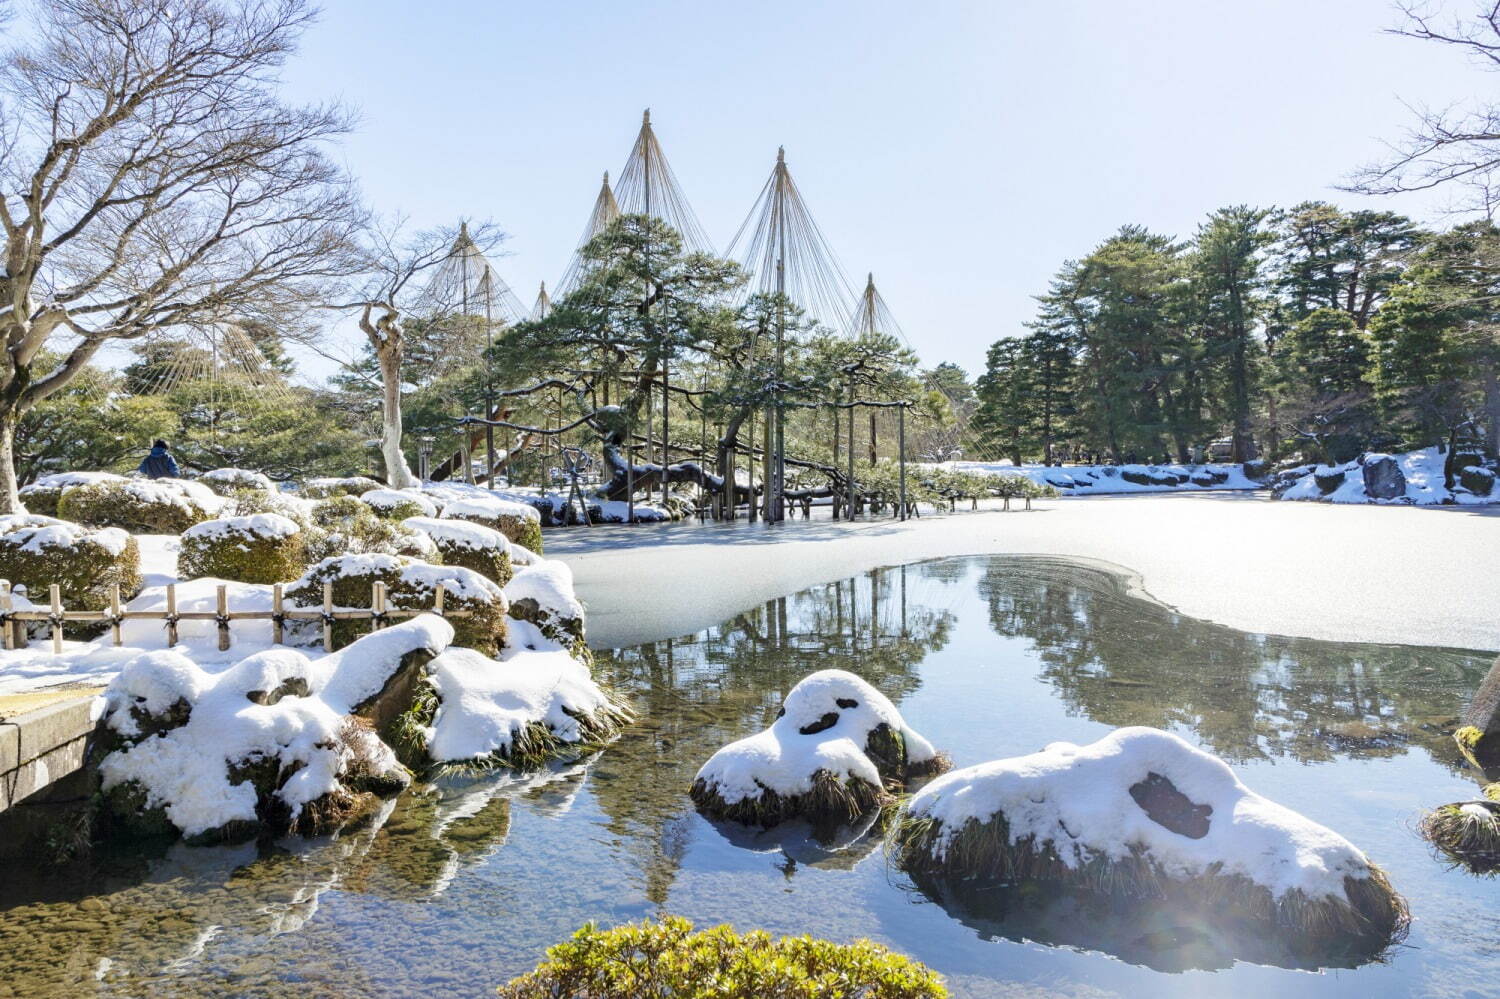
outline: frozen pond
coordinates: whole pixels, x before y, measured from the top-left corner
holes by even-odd
[[[8,869],[0,882],[0,995],[486,995],[588,919],[611,923],[664,913],[845,940],[866,935],[946,974],[953,995],[1492,995],[1500,933],[1500,884],[1444,869],[1411,829],[1421,809],[1474,794],[1447,734],[1492,657],[1456,650],[1334,643],[1253,635],[1184,617],[1133,595],[1106,573],[1042,559],[973,556],[881,570],[777,599],[696,635],[601,655],[597,672],[629,696],[643,717],[598,756],[524,781],[502,777],[419,788],[402,796],[378,825],[336,840],[217,848],[138,847],[109,856],[73,881]],[[717,827],[697,815],[686,794],[698,766],[719,746],[768,724],[784,691],[809,671],[835,666],[857,672],[897,702],[909,722],[963,764],[1031,752],[1057,739],[1085,743],[1122,724],[1166,727],[1228,760],[1249,787],[1338,830],[1384,867],[1413,910],[1412,934],[1379,965],[1308,971],[1265,965],[1251,942],[1224,939],[1156,913],[1112,913],[1031,885],[953,912],[929,900],[887,864],[872,837],[829,852],[795,829],[757,834]]]

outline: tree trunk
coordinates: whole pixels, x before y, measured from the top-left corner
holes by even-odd
[[[1487,418],[1486,447],[1487,456],[1492,459],[1500,458],[1500,371],[1496,362],[1492,361],[1485,365],[1484,374],[1484,406]]]
[[[877,415],[876,410],[871,409],[869,413],[869,429],[870,435],[868,456],[870,466],[874,468],[878,463],[877,425],[876,420]]]
[[[14,449],[15,430],[20,417],[13,409],[0,414],[0,514],[21,514],[27,512],[19,499]]]
[[[415,487],[418,483],[409,466],[401,446],[402,432],[402,419],[400,389],[400,347],[382,346],[377,352],[383,387],[382,428],[381,450],[386,470],[387,483],[391,488],[400,489]]]

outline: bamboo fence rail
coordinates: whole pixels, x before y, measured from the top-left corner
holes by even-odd
[[[271,610],[231,610],[225,583],[216,586],[216,605],[214,611],[179,611],[175,584],[167,584],[165,609],[124,610],[118,584],[110,586],[108,608],[97,610],[68,610],[63,607],[59,585],[49,585],[46,610],[15,610],[15,593],[9,580],[0,579],[0,631],[6,651],[29,647],[27,624],[45,621],[54,655],[63,652],[63,624],[73,622],[108,623],[114,647],[123,645],[121,624],[128,620],[155,620],[163,623],[168,647],[179,644],[179,621],[214,621],[217,625],[218,649],[226,652],[231,646],[231,624],[235,621],[271,620],[273,644],[284,644],[286,621],[321,621],[323,650],[333,652],[333,623],[339,620],[369,620],[373,631],[394,620],[407,619],[426,613],[450,617],[469,616],[464,609],[445,610],[445,588],[441,583],[436,587],[431,608],[389,608],[386,584],[378,581],[372,584],[371,603],[368,609],[335,607],[333,600],[333,583],[324,583],[321,608],[287,607],[281,583],[273,584]]]

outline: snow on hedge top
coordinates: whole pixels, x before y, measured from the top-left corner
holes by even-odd
[[[249,515],[207,521],[191,527],[182,534],[183,540],[219,540],[239,537],[253,539],[284,539],[297,534],[300,529],[296,523],[287,517],[271,513],[260,513]]]
[[[701,768],[696,776],[729,804],[760,797],[767,788],[787,797],[812,792],[814,775],[825,770],[840,780],[856,777],[878,788],[884,786],[881,774],[864,751],[870,734],[883,723],[903,736],[909,763],[929,762],[937,755],[930,742],[906,725],[898,710],[885,696],[855,674],[840,670],[822,670],[805,677],[785,697],[781,712],[771,727],[719,749]],[[820,727],[831,713],[837,720],[825,729]],[[805,735],[804,728],[818,729]]]
[[[217,483],[232,488],[261,490],[268,492],[279,491],[274,482],[262,473],[253,470],[229,467],[211,470],[200,475],[200,481]]]
[[[946,843],[971,819],[983,823],[1003,813],[1012,844],[1031,836],[1037,849],[1050,845],[1067,866],[1077,866],[1100,854],[1119,861],[1140,849],[1169,875],[1191,877],[1222,865],[1221,873],[1243,875],[1279,897],[1298,889],[1311,898],[1345,897],[1344,877],[1367,878],[1371,869],[1363,853],[1341,835],[1247,789],[1224,762],[1165,731],[1142,727],[1122,728],[1085,747],[1059,741],[1034,754],[951,771],[920,790],[907,804],[910,816],[938,820],[944,828],[935,848],[940,857]],[[1166,778],[1193,803],[1211,806],[1207,834],[1195,840],[1155,822],[1131,795],[1130,788],[1154,773]]]
[[[142,502],[175,506],[187,511],[204,510],[213,513],[223,508],[227,501],[200,482],[181,479],[126,479],[108,484],[124,491],[129,496]]]
[[[129,482],[126,477],[113,473],[98,471],[69,471],[42,476],[19,491],[23,494],[32,490],[59,490],[76,486],[100,483]]]
[[[478,572],[459,566],[432,565],[402,556],[379,553],[358,553],[325,558],[286,588],[291,590],[342,578],[356,578],[398,573],[400,583],[427,590],[435,590],[440,583],[451,596],[474,599],[491,603],[504,600],[504,594],[498,585]]]
[[[584,609],[575,594],[572,573],[567,564],[559,560],[546,560],[538,559],[531,564],[517,568],[513,577],[504,587],[505,597],[512,603],[527,599],[535,600],[539,607],[560,618],[575,619],[584,617]]]
[[[71,549],[82,543],[92,543],[102,548],[116,558],[124,553],[130,541],[129,533],[119,528],[91,528],[59,519],[35,515],[10,515],[0,519],[0,536],[4,536],[6,544],[27,552],[40,553],[48,549]]]
[[[499,531],[471,521],[430,517],[411,517],[402,521],[404,526],[425,534],[435,542],[457,547],[479,550],[508,550],[509,541]]]
[[[105,790],[131,779],[145,787],[149,805],[164,807],[171,822],[189,836],[235,821],[256,819],[256,789],[251,781],[231,782],[231,765],[261,758],[278,759],[282,773],[296,769],[275,794],[297,815],[305,804],[337,789],[348,758],[340,733],[349,710],[381,689],[404,655],[418,648],[439,653],[452,639],[452,626],[434,615],[424,615],[357,640],[341,652],[313,661],[293,649],[273,649],[249,656],[218,675],[210,675],[186,657],[171,650],[143,653],[127,663],[104,695],[106,725],[129,738],[140,733],[132,708],[159,715],[181,699],[191,707],[187,723],[107,756],[99,766]],[[307,682],[308,696],[286,695],[273,705],[250,701],[250,693],[272,691],[291,678]],[[399,770],[394,754],[376,739],[361,741],[377,770]]]
[[[466,498],[449,501],[443,506],[442,517],[450,518],[479,517],[489,519],[497,519],[501,517],[513,517],[540,522],[540,513],[532,506],[525,503],[488,496],[472,496]]]
[[[431,517],[437,515],[437,507],[430,499],[418,492],[385,488],[366,490],[358,496],[361,501],[378,511],[384,512],[405,504],[415,505],[422,511],[422,515]]]
[[[561,741],[571,743],[581,740],[578,715],[591,715],[609,706],[605,694],[592,680],[587,667],[564,651],[516,652],[497,662],[467,648],[449,649],[429,664],[431,681],[441,701],[427,739],[429,756],[438,761],[468,760],[510,751],[513,742],[529,724],[542,723]]]

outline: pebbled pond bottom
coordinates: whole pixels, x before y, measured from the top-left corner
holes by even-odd
[[[954,996],[1496,995],[1500,939],[1500,884],[1443,868],[1411,829],[1421,809],[1474,793],[1448,737],[1462,704],[1488,668],[1489,655],[1461,651],[1331,643],[1252,635],[1183,617],[1130,593],[1118,577],[1048,559],[958,558],[878,571],[775,600],[697,635],[599,656],[598,673],[629,696],[643,717],[600,755],[529,777],[445,782],[404,793],[373,826],[337,839],[217,848],[131,845],[64,876],[32,870],[0,870],[0,996],[479,996],[537,963],[546,948],[590,919],[606,924],[664,913],[844,940],[869,936],[946,974]],[[896,701],[910,722],[963,765],[1033,751],[1054,740],[1091,741],[1117,725],[1146,724],[1170,729],[1227,759],[1249,787],[1340,831],[1385,867],[1415,915],[1411,936],[1380,964],[1312,971],[1276,967],[1264,950],[1159,912],[1110,910],[1031,885],[996,898],[932,901],[886,863],[874,836],[821,847],[796,825],[767,833],[715,826],[697,815],[685,793],[699,764],[719,746],[769,723],[784,691],[809,671],[835,666],[859,673]]]

